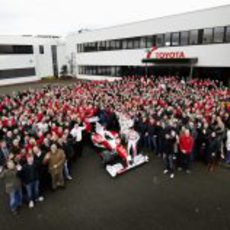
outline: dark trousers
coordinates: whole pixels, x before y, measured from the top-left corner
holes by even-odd
[[[39,175],[39,187],[40,195],[41,195],[46,191],[44,190],[50,189],[52,188],[51,181],[51,176],[48,171],[48,168],[45,166],[40,170]]]
[[[175,169],[174,158],[173,154],[165,154],[164,158],[165,168],[166,169],[171,173],[173,173]]]
[[[141,134],[138,146],[139,146],[139,147],[142,151],[146,148],[149,148],[149,137],[147,135],[143,134]]]
[[[148,136],[148,148],[152,151],[150,152],[155,152],[156,155],[157,149],[157,140],[156,136]]]
[[[227,150],[226,157],[226,163],[229,164],[230,164],[230,150]]]
[[[82,141],[76,142],[75,147],[75,151],[77,156],[80,157],[82,156],[83,146],[83,139]]]
[[[164,151],[164,142],[162,138],[161,137],[157,137],[157,142],[156,140],[157,144],[157,148],[156,155],[162,155]]]
[[[28,200],[29,201],[30,201],[38,199],[40,194],[39,193],[39,180],[35,180],[37,181],[34,181],[28,184],[27,183],[25,187],[26,187],[27,194]]]
[[[191,154],[181,154],[182,160],[181,158],[182,162],[181,160],[182,166],[182,168],[185,170],[189,170],[191,166]]]

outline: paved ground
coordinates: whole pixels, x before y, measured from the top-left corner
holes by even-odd
[[[6,203],[7,201],[3,191],[2,184],[0,184],[0,230],[54,230],[52,229],[76,230],[153,230],[230,230],[230,172],[228,169],[220,168],[214,173],[208,173],[206,167],[200,163],[196,163],[194,167],[191,175],[186,175],[182,172],[178,172],[174,180],[171,180],[166,176],[162,174],[163,168],[161,159],[154,157],[150,153],[150,162],[118,178],[113,179],[106,173],[101,164],[93,149],[86,147],[82,158],[74,165],[73,174],[74,180],[67,184],[67,188],[54,193],[48,192],[45,201],[39,204],[31,211],[25,205],[18,216],[14,217],[8,212]],[[0,88],[1,93],[3,88]]]
[[[140,167],[116,179],[112,179],[105,171],[102,167],[93,149],[85,148],[84,155],[76,164],[73,171],[74,180],[68,184],[66,189],[58,191],[54,193],[47,193],[45,203],[40,203],[31,211],[25,206],[18,217],[12,217],[6,208],[6,198],[0,200],[0,218],[1,230],[16,229],[31,230],[50,229],[103,230],[119,230],[131,229],[135,230],[150,229],[163,230],[173,229],[180,230],[184,229],[217,230],[230,230],[230,205],[229,198],[230,194],[229,175],[229,171],[225,169],[219,168],[217,172],[210,174],[202,164],[196,164],[191,175],[186,175],[182,172],[178,173],[173,181],[166,176],[162,174],[162,163],[160,159],[151,157],[151,161],[147,164]],[[1,189],[0,197],[5,197]]]

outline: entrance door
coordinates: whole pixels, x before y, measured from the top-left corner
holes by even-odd
[[[53,71],[53,75],[56,77],[58,77],[58,70],[57,55],[57,47],[56,45],[52,45],[51,48],[52,57]]]

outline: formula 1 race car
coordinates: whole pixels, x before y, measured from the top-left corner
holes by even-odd
[[[121,140],[118,133],[117,132],[105,130],[103,126],[102,127],[99,123],[97,124],[96,125],[96,129],[95,133],[92,134],[92,141],[94,145],[98,148],[99,152],[99,156],[100,156],[105,167],[107,172],[113,177],[117,177],[116,176],[124,173],[129,170],[145,163],[149,161],[148,156],[145,156],[141,154],[137,154],[137,155],[133,157],[129,155],[125,147],[121,144]]]

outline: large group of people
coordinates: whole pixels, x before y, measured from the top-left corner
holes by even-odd
[[[89,138],[94,126],[88,121],[92,117],[98,116],[100,124],[109,130],[116,130],[127,145],[127,151],[135,155],[139,151],[146,151],[163,158],[165,174],[169,173],[170,177],[174,178],[176,169],[190,173],[191,163],[195,160],[200,160],[206,163],[209,171],[214,171],[220,159],[230,164],[230,90],[217,81],[193,79],[187,82],[174,76],[157,77],[149,76],[138,77],[130,76],[114,82],[77,80],[73,85],[60,86],[56,85],[45,86],[39,89],[30,89],[8,95],[0,96],[0,175],[4,180],[6,192],[9,196],[9,207],[15,215],[23,202],[27,202],[31,209],[36,203],[44,200],[44,191],[48,186],[53,190],[64,188],[66,180],[72,180],[71,173],[72,165],[78,157],[81,157],[84,146],[88,143]]]

